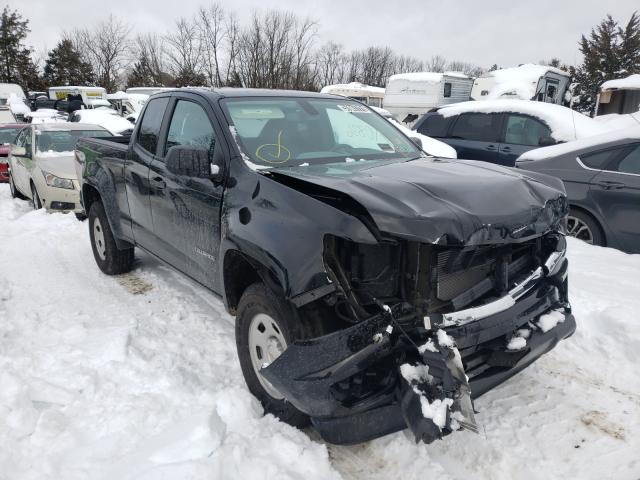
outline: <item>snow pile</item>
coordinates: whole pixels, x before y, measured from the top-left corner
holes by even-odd
[[[559,323],[564,322],[565,317],[563,313],[559,311],[552,311],[539,317],[537,324],[542,331],[542,332],[546,332],[552,329]]]
[[[74,112],[78,115],[80,123],[97,125],[106,129],[115,134],[121,134],[126,131],[134,128],[133,124],[119,115],[116,111],[107,109],[99,109],[95,110],[88,109]]]
[[[613,80],[605,81],[601,86],[601,91],[615,89],[640,89],[640,74],[634,74],[625,78]]]
[[[425,135],[419,133],[408,128],[392,118],[388,118],[386,119],[399,129],[407,136],[410,138],[419,138],[422,143],[422,150],[426,153],[435,157],[448,158],[457,158],[457,153],[455,149],[449,145],[445,143]]]
[[[449,398],[445,398],[444,400],[436,399],[431,402],[423,395],[420,396],[421,410],[422,414],[426,419],[431,419],[436,426],[441,430],[446,426],[447,414],[453,403],[453,399]]]
[[[585,115],[562,106],[548,103],[524,100],[484,100],[464,102],[440,108],[437,112],[446,117],[468,112],[495,113],[520,113],[538,118],[545,122],[549,127],[555,140],[560,141],[569,141],[606,132],[607,128]]]
[[[607,143],[628,140],[631,142],[640,140],[640,123],[638,126],[619,130],[615,130],[602,134],[580,139],[565,143],[534,149],[524,153],[518,159],[518,161],[538,160],[555,157],[583,150],[587,150]]]
[[[527,342],[525,338],[518,336],[513,336],[509,341],[507,345],[507,349],[516,351],[524,349],[526,346]]]
[[[568,239],[570,267],[570,298],[578,325],[576,333],[522,372],[474,402],[483,428],[480,436],[467,431],[456,432],[430,445],[415,444],[411,435],[401,432],[356,446],[326,446],[311,429],[303,433],[263,414],[260,406],[245,387],[236,356],[233,319],[225,313],[222,303],[211,293],[138,250],[135,271],[119,277],[104,277],[95,265],[88,239],[87,225],[68,215],[32,211],[27,202],[10,199],[7,184],[0,186],[0,340],[0,478],[9,480],[292,479],[374,479],[431,477],[446,480],[467,478],[496,480],[561,478],[598,479],[606,478],[637,479],[640,444],[640,377],[637,372],[640,331],[637,280],[640,276],[640,257]]]

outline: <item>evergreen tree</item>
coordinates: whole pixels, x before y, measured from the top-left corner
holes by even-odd
[[[47,83],[52,86],[75,85],[94,85],[94,75],[92,66],[81,58],[80,53],[75,49],[71,40],[67,39],[62,39],[54,49],[49,52],[44,69],[44,78]]]
[[[42,83],[38,73],[38,70],[31,57],[31,49],[27,47],[23,43],[29,31],[28,20],[22,20],[22,16],[16,11],[12,11],[6,5],[0,17],[0,82],[7,83],[17,83],[26,91],[40,88]]]
[[[595,28],[591,32],[588,38],[584,34],[579,43],[579,48],[584,57],[582,65],[572,70],[574,86],[573,97],[573,107],[584,113],[593,114],[599,89],[602,84],[607,80],[619,78],[635,73],[640,73],[640,19],[635,12],[624,29],[620,28],[615,20],[609,15]]]

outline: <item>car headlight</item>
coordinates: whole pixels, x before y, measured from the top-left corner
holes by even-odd
[[[70,189],[74,189],[74,185],[72,179],[61,178],[49,173],[43,171],[44,178],[48,186],[57,188]]]

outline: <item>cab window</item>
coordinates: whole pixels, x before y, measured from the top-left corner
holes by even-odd
[[[137,143],[150,154],[155,155],[160,131],[164,114],[169,101],[169,97],[164,97],[150,100],[144,112],[138,134]]]
[[[176,104],[172,117],[165,146],[165,155],[169,148],[180,145],[206,147],[212,150],[215,144],[215,136],[213,127],[206,113],[202,107],[196,103],[189,101],[179,100]]]
[[[640,145],[636,145],[634,149],[621,160],[620,161],[617,166],[616,171],[623,173],[640,175]]]

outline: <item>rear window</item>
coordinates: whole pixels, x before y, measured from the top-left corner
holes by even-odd
[[[492,142],[497,141],[500,135],[500,114],[470,113],[465,113],[460,115],[454,125],[451,133],[451,137],[467,140],[482,141]]]
[[[426,115],[424,119],[417,128],[417,131],[421,134],[433,137],[446,137],[447,132],[450,122],[450,118],[446,118],[439,114],[435,113],[431,113]]]
[[[14,142],[16,137],[20,130],[20,128],[4,128],[0,130],[0,144],[9,144]]]
[[[103,129],[97,129],[93,130],[62,130],[36,131],[36,150],[39,152],[69,152],[74,150],[78,139],[85,137],[91,137],[95,138],[111,136],[111,133]]]
[[[164,114],[168,105],[169,97],[150,99],[144,112],[138,135],[138,144],[148,152],[155,156],[161,127]]]
[[[614,148],[591,153],[585,154],[579,156],[581,162],[586,166],[593,169],[601,170],[605,170],[608,165],[617,157],[622,153],[625,147],[620,147]]]

